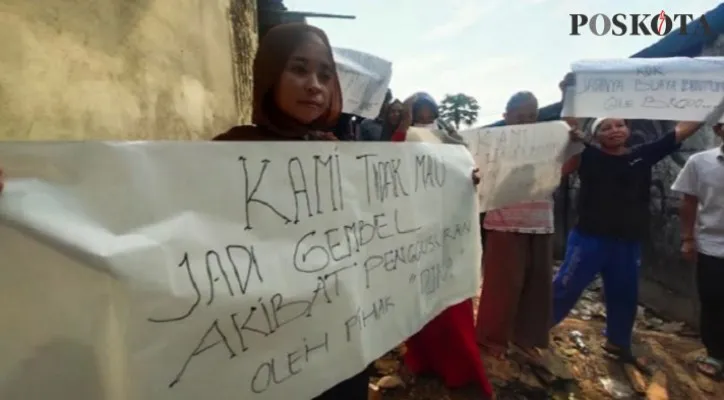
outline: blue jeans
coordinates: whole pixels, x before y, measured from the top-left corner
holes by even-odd
[[[637,313],[639,272],[641,255],[640,242],[584,234],[575,229],[569,235],[564,262],[553,281],[553,310],[554,324],[560,323],[569,313],[578,300],[584,290],[596,277],[599,273],[602,275],[607,313],[606,335],[609,343],[627,350],[631,345],[633,327]]]

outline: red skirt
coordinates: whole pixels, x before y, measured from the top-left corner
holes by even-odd
[[[406,138],[406,131],[397,131],[393,133],[390,140],[393,142],[404,142]]]
[[[470,299],[461,303],[451,306],[430,322],[419,332],[408,339],[406,343],[407,349],[405,356],[405,363],[410,371],[416,374],[425,373],[433,373],[442,378],[447,387],[454,388],[473,383],[478,384],[486,396],[490,397],[493,393],[493,389],[487,377],[476,341],[472,300]]]

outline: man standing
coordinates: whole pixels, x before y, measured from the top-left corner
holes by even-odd
[[[672,190],[683,193],[680,209],[682,254],[686,260],[696,264],[697,283],[700,301],[700,336],[708,354],[697,359],[697,368],[700,373],[717,380],[722,378],[722,372],[724,365],[724,145],[692,155],[687,161],[672,186]],[[724,138],[720,124],[713,130],[718,137]]]
[[[529,358],[531,362],[539,364],[543,363],[543,355],[540,351],[548,348],[548,336],[551,320],[552,296],[550,282],[552,278],[553,251],[552,238],[554,229],[552,200],[527,202],[487,212],[483,225],[485,230],[484,273],[483,287],[477,319],[477,340],[487,354],[502,358],[511,341],[516,351]],[[531,92],[519,92],[512,96],[506,106],[505,121],[506,125],[534,124],[538,119],[538,101]]]
[[[364,141],[390,141],[391,138],[383,138],[383,134],[385,119],[387,108],[392,99],[392,92],[388,88],[385,98],[378,115],[375,119],[366,119],[360,123],[359,129],[360,133],[360,139]]]

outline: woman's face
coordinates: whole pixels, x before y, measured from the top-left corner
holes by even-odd
[[[629,130],[624,120],[620,119],[606,119],[600,123],[596,135],[598,140],[604,148],[617,148],[625,145],[630,135]]]
[[[335,77],[333,63],[328,54],[328,50],[321,38],[314,34],[308,34],[306,40],[292,53],[280,78],[275,88],[274,99],[277,106],[282,112],[302,124],[310,124],[323,115],[330,105]]]
[[[398,125],[401,121],[403,108],[402,104],[396,103],[389,106],[388,111],[387,118],[390,125]]]
[[[433,108],[430,104],[424,103],[418,108],[415,124],[428,125],[434,123],[435,118],[435,114]]]

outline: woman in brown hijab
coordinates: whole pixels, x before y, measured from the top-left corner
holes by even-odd
[[[218,136],[213,140],[228,141],[338,140],[331,132],[340,115],[342,107],[341,91],[331,48],[325,33],[316,27],[303,24],[289,24],[275,27],[269,31],[261,41],[254,63],[254,97],[252,121],[254,125],[237,126]],[[369,375],[366,370],[338,384],[313,400],[366,400],[368,395]]]
[[[252,125],[237,126],[212,139],[222,141],[276,141],[299,140],[337,140],[329,131],[336,123],[342,108],[341,90],[330,45],[325,32],[315,27],[302,24],[290,24],[276,27],[269,31],[261,42],[254,63],[254,95]],[[366,370],[328,390],[313,400],[366,400],[368,395],[369,374]],[[0,193],[3,187],[3,172],[0,168]]]
[[[275,141],[296,140],[337,140],[330,132],[335,125],[340,115],[342,107],[342,95],[331,48],[325,33],[318,28],[304,24],[286,24],[271,29],[261,41],[254,63],[254,93],[252,121],[254,125],[237,126],[214,138],[214,140],[232,141],[249,140],[271,140]]]
[[[220,141],[271,141],[304,140],[337,140],[330,132],[341,112],[342,104],[341,90],[330,45],[324,32],[312,26],[300,24],[290,24],[276,27],[269,31],[261,42],[254,64],[254,97],[252,121],[254,125],[237,126],[213,139]],[[313,400],[367,400],[369,376],[366,370],[338,384]],[[474,171],[472,181],[477,182],[478,177]],[[0,169],[0,191],[2,187],[2,173]],[[406,127],[409,122],[405,123],[403,118],[402,125]]]

